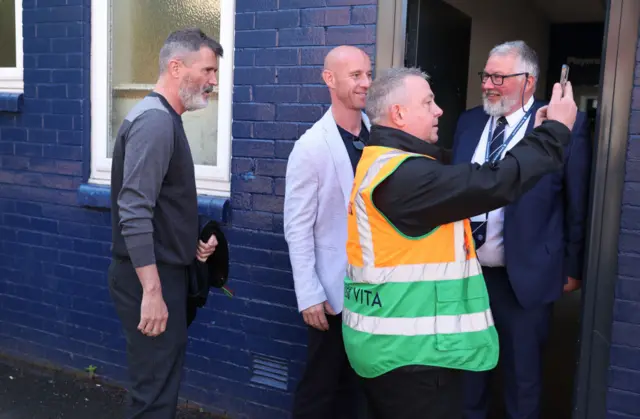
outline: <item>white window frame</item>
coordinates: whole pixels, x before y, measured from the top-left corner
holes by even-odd
[[[15,0],[15,33],[16,43],[15,47],[16,53],[16,67],[0,67],[0,91],[5,92],[9,92],[22,93],[24,88],[23,75],[23,36],[22,17],[23,11],[22,4],[22,0]]]
[[[112,26],[111,21],[111,0],[92,0],[91,5],[91,150],[91,171],[89,183],[109,186],[111,174],[111,158],[107,158],[108,131],[111,106],[111,72],[110,59]],[[230,167],[231,161],[233,72],[235,27],[235,1],[221,0],[220,43],[224,50],[224,57],[219,59],[219,67],[217,145],[217,157],[216,166],[195,165],[196,182],[198,194],[229,197],[230,193]]]

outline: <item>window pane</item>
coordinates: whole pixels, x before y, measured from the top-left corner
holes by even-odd
[[[16,48],[15,5],[15,0],[0,0],[0,67],[16,67]]]
[[[111,114],[111,130],[107,153],[110,158],[112,154],[113,142],[118,129],[128,111],[142,98],[151,91],[158,77],[158,55],[164,41],[171,31],[188,27],[198,27],[214,39],[219,40],[220,30],[220,0],[111,0],[112,8],[112,18],[111,85],[112,91]],[[211,94],[208,108],[185,113],[182,117],[191,148],[195,164],[216,165],[217,133],[217,94]]]

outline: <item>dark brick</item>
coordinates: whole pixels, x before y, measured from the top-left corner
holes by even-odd
[[[374,4],[373,6],[356,7],[352,10],[351,17],[351,24],[372,24],[376,23],[377,15],[377,8]]]
[[[325,57],[332,48],[333,47],[313,47],[309,48],[305,48],[301,49],[301,57],[300,61],[301,65],[323,65]]]
[[[285,104],[281,105],[277,105],[277,121],[317,121],[322,116],[323,112],[322,108],[320,106],[308,105],[292,105]],[[638,240],[640,241],[640,235]]]
[[[254,194],[252,198],[253,198],[253,210],[258,211],[268,212],[275,213],[279,213],[283,211],[284,197],[271,195],[266,195]]]
[[[280,9],[297,9],[306,8],[321,7],[326,5],[326,0],[280,0],[279,5]]]
[[[255,54],[255,64],[258,66],[289,65],[297,65],[299,61],[299,50],[296,48],[270,48],[257,51]]]
[[[298,27],[300,23],[300,11],[293,9],[291,10],[284,10],[269,12],[263,12],[256,15],[255,25],[256,29],[269,29],[273,28],[277,29]]]
[[[234,87],[233,96],[233,100],[236,102],[250,102],[253,100],[252,97],[252,90],[251,86],[236,86]]]
[[[273,120],[275,117],[276,107],[271,104],[244,103],[242,104],[235,104],[233,107],[234,118],[240,120]]]
[[[295,139],[297,135],[297,125],[293,123],[273,122],[275,123],[263,122],[255,122],[255,137],[263,139]],[[278,147],[278,143],[276,143],[276,151]]]
[[[377,4],[377,0],[326,0],[327,7],[328,6],[348,6],[369,5],[375,5]]]
[[[235,50],[235,60],[234,62],[235,66],[254,66],[255,60],[255,50]],[[237,67],[236,70],[237,72]]]
[[[255,26],[255,13],[236,13],[236,19],[235,23],[236,27],[236,30],[244,30],[253,29]]]
[[[252,211],[233,211],[233,224],[238,227],[259,230],[265,230],[270,231],[272,228],[272,214]],[[232,258],[238,255],[237,251],[232,251]]]
[[[286,172],[286,161],[284,160],[260,159],[256,159],[256,167],[255,169],[256,175],[272,176],[279,177],[277,176],[284,177]]]
[[[258,11],[273,10],[277,9],[278,0],[236,0],[236,12],[245,12]]]
[[[350,25],[350,9],[346,7],[341,8],[324,9],[310,9],[301,11],[301,26],[329,26]]]
[[[235,38],[235,48],[260,47],[271,47],[276,46],[277,32],[274,30],[263,30],[259,31],[253,30],[247,31],[236,31]]]
[[[346,27],[328,27],[326,34],[326,45],[363,44],[373,43],[375,40],[375,26],[350,26]]]
[[[316,83],[322,82],[321,74],[322,72],[322,67],[296,67],[294,68],[282,68],[278,69],[278,82],[281,84],[293,84]]]
[[[253,140],[235,140],[232,142],[233,156],[244,157],[274,157],[274,145],[273,141]]]
[[[295,143],[294,141],[277,141],[275,145],[275,156],[276,158],[280,158],[287,159]]]
[[[324,45],[325,41],[325,29],[314,27],[312,28],[301,28],[283,29],[279,31],[278,45],[282,46],[303,46]]]
[[[288,86],[257,86],[254,88],[255,92],[255,98],[256,102],[269,103],[294,103],[298,101],[298,87]]]
[[[252,206],[252,194],[248,193],[231,193],[231,204],[232,208],[236,209],[251,210]]]
[[[640,253],[640,234],[635,232],[627,231],[622,231],[620,235],[619,244],[619,251],[629,253]]]
[[[234,121],[232,125],[232,136],[238,138],[249,138],[253,137],[253,123],[244,121]]]
[[[640,302],[624,301],[616,300],[614,303],[614,320],[626,323],[640,324]],[[617,298],[621,298],[618,292]]]
[[[325,86],[306,86],[300,88],[300,103],[330,103],[330,96],[328,88]]]
[[[235,68],[234,73],[234,79],[236,85],[270,84],[274,83],[276,79],[276,72],[274,68],[269,68],[254,67],[250,68]]]
[[[283,178],[277,178],[279,179],[275,179],[275,189],[274,191],[276,195],[283,196],[285,195],[285,179]]]

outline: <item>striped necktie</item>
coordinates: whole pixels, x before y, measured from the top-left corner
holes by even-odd
[[[498,155],[500,146],[504,143],[504,138],[505,130],[508,124],[506,118],[503,116],[498,119],[494,130],[493,135],[488,145],[489,149],[489,161],[499,160],[500,156]]]

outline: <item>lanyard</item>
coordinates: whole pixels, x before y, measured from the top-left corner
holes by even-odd
[[[533,109],[533,105],[525,114],[513,130],[509,136],[497,150],[496,149],[495,156],[490,160],[493,162],[499,160],[501,155],[515,135],[520,129],[524,123],[531,114]],[[490,144],[493,135],[494,119],[492,116],[491,118],[489,130],[487,144],[485,152],[485,162],[489,162],[489,156]]]

